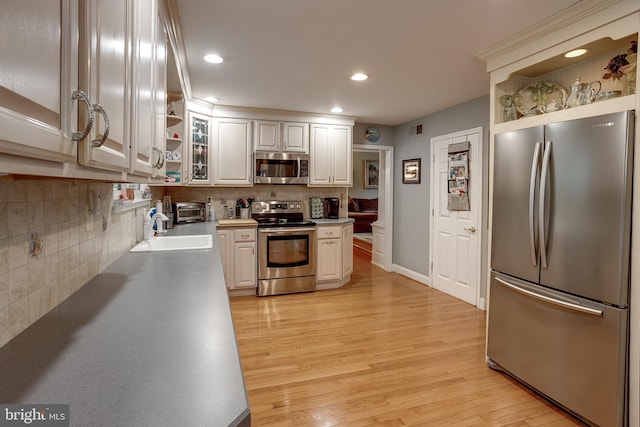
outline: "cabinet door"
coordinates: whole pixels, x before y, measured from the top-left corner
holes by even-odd
[[[317,270],[317,281],[330,280],[341,280],[341,263],[342,255],[340,238],[334,239],[318,239]]]
[[[299,152],[308,153],[309,139],[309,125],[305,123],[286,122],[282,124],[281,140],[282,138],[282,150],[290,152]]]
[[[133,83],[131,125],[131,172],[140,175],[150,176],[164,166],[165,136],[164,125],[165,98],[164,51],[164,42],[160,40],[158,6],[157,0],[136,0],[134,14],[135,18],[133,27],[132,62],[136,64],[133,68]]]
[[[333,177],[332,184],[338,186],[352,186],[352,131],[350,126],[333,126],[332,142],[333,150],[332,173]]]
[[[279,151],[279,122],[271,121],[255,121],[255,147],[256,151]]]
[[[312,124],[310,132],[310,149],[311,155],[309,185],[333,186],[352,186],[352,130],[350,126],[341,126]]]
[[[240,243],[235,243],[234,258],[234,265],[235,277],[234,288],[256,287],[257,283],[256,264],[257,260],[256,253],[256,242],[242,242]]]
[[[80,164],[106,169],[128,171],[130,166],[129,161],[131,80],[128,72],[131,61],[131,29],[133,7],[131,1],[123,0],[102,1],[98,0],[80,1],[80,43],[79,50],[81,67],[79,72],[80,88],[88,95],[91,102],[102,106],[96,113],[94,125],[87,139],[80,143],[78,149],[78,160]]]
[[[347,276],[353,272],[353,224],[348,224],[343,227],[342,242],[342,270],[343,277]]]
[[[310,128],[310,158],[309,183],[312,184],[329,186],[331,182],[332,153],[331,140],[331,127],[328,125],[320,125],[312,124]]]
[[[214,131],[212,128],[214,124],[211,117],[192,112],[188,112],[188,145],[185,154],[189,160],[189,168],[187,173],[183,179],[190,184],[212,184],[210,170],[211,162],[210,158],[211,142],[211,136]]]
[[[164,181],[166,176],[166,135],[167,123],[165,114],[167,101],[167,85],[166,81],[167,71],[167,38],[165,29],[161,19],[158,17],[157,23],[154,55],[155,53],[154,74],[155,87],[152,88],[154,95],[154,108],[153,113],[155,117],[155,129],[153,143],[154,151],[159,157],[159,162],[153,170],[152,176],[157,177]]]
[[[224,275],[227,288],[232,289],[234,281],[234,268],[233,261],[234,253],[233,230],[218,230],[217,233],[220,257],[221,257]]]
[[[54,161],[75,163],[77,142],[72,141],[72,134],[77,128],[77,108],[71,94],[77,87],[78,72],[77,41],[77,0],[46,1],[36,0],[4,1],[0,15],[0,55],[2,59],[2,71],[0,75],[0,152]]]
[[[214,150],[213,159],[213,163],[215,167],[213,171],[213,183],[218,185],[239,186],[250,186],[252,182],[251,165],[252,154],[251,135],[251,123],[249,120],[237,119],[216,119],[215,136],[212,141]]]

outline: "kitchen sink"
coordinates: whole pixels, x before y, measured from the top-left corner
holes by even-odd
[[[211,249],[213,246],[213,242],[212,235],[207,234],[205,235],[167,236],[159,237],[155,237],[149,240],[143,240],[131,249],[130,252],[143,252],[166,251],[194,250],[205,249]]]

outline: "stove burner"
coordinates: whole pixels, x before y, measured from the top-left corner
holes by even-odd
[[[252,205],[252,218],[258,222],[258,228],[277,227],[315,227],[315,222],[304,219],[303,207],[303,203],[298,201],[271,201],[255,202]]]
[[[258,223],[258,228],[279,227],[313,227],[317,224],[315,222],[307,220],[291,220],[284,218],[257,218],[253,217]]]

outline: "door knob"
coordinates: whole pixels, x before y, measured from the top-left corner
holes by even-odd
[[[476,232],[476,228],[472,226],[473,227],[465,228],[464,229],[464,230],[470,232],[470,233],[474,233]]]

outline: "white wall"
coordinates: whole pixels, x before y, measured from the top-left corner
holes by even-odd
[[[430,141],[433,137],[477,127],[483,127],[483,174],[485,185],[483,192],[483,217],[488,218],[488,187],[488,166],[489,95],[487,95],[416,120],[395,127],[394,203],[394,222],[393,263],[404,268],[428,277],[430,276],[429,266],[430,192],[430,174],[431,162]],[[421,158],[421,184],[402,184],[402,160]],[[486,276],[487,250],[486,241],[482,249],[482,263],[483,269],[481,287],[481,296],[486,298]],[[410,129],[418,124],[423,124],[423,134],[419,136],[411,136]],[[487,229],[486,221],[481,225]]]

